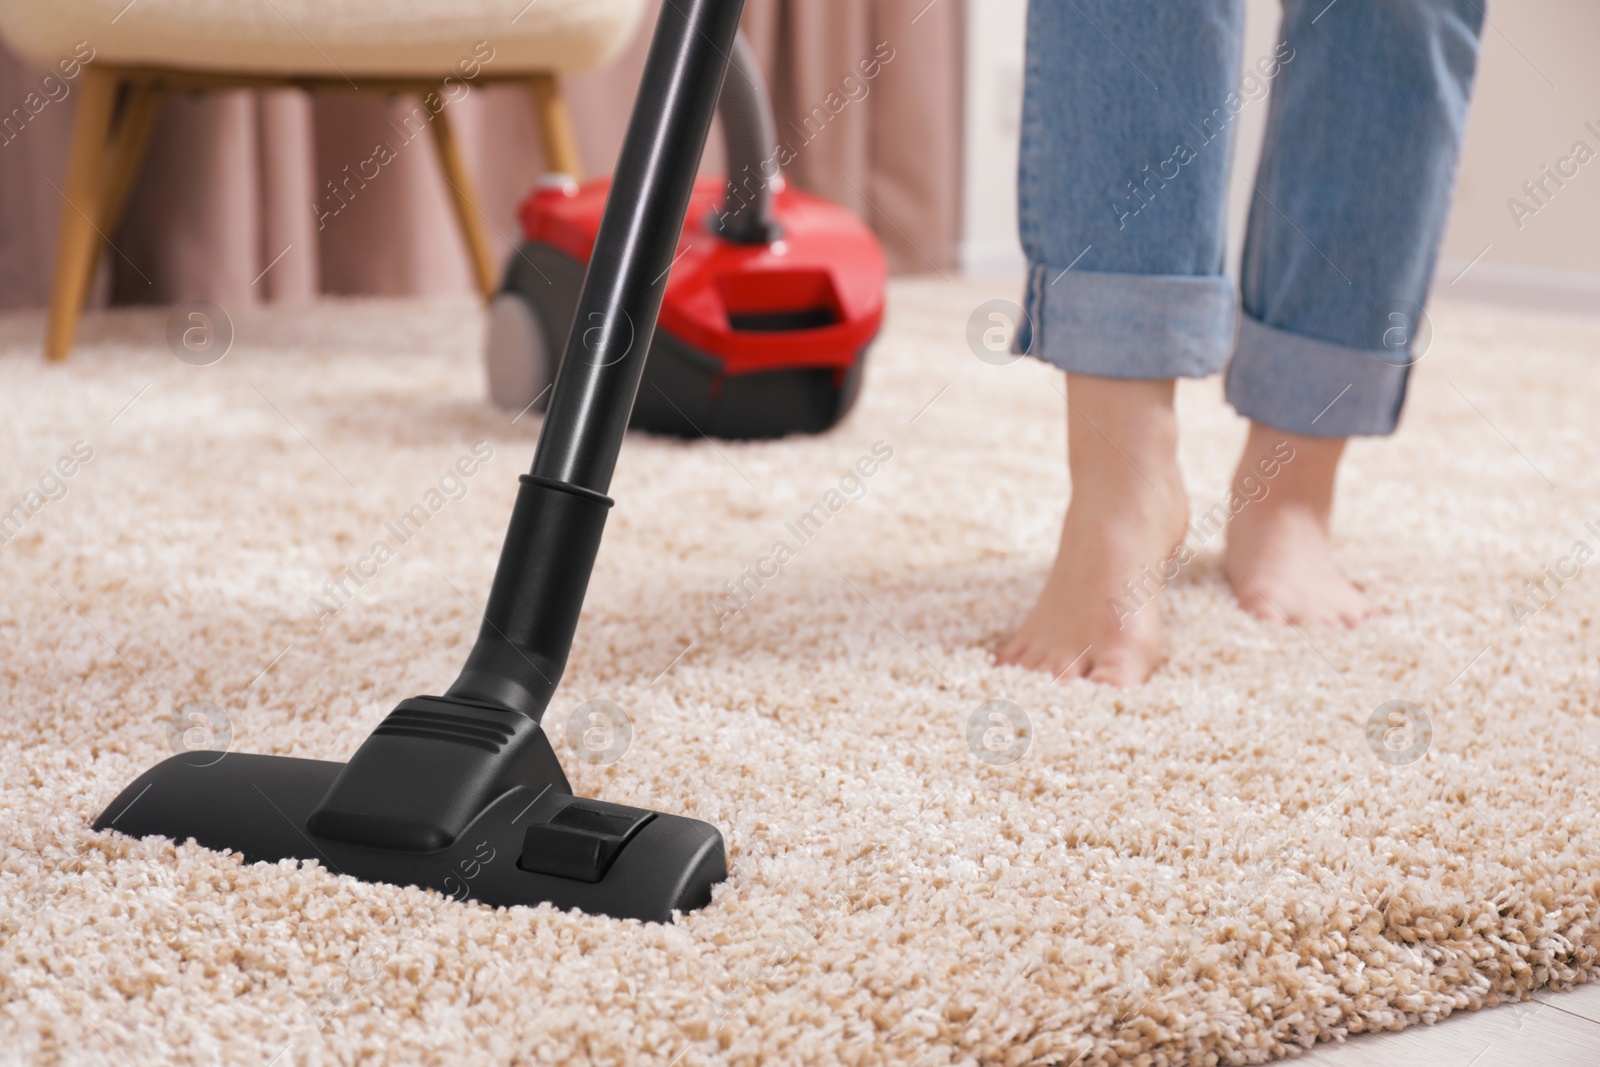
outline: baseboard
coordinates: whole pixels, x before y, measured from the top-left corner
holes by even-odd
[[[967,277],[988,279],[999,278],[1022,278],[1026,275],[1027,263],[1020,245],[1014,242],[959,242],[958,254],[961,271]]]
[[[1527,309],[1582,314],[1600,314],[1600,273],[1542,268],[1460,260],[1442,260],[1436,273],[1432,289],[1433,298],[1487,302]]]

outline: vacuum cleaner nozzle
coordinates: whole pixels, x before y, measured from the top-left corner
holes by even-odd
[[[542,746],[556,779],[512,786],[467,820],[458,836],[440,848],[398,849],[317,832],[319,806],[349,764],[270,755],[193,753],[175,755],[145,772],[118,796],[95,822],[95,830],[115,830],[136,837],[159,836],[241,854],[246,861],[315,860],[331,872],[371,881],[433,889],[458,900],[474,900],[496,906],[551,904],[597,914],[659,922],[709,903],[712,886],[727,877],[722,837],[715,827],[698,820],[571,796],[545,741]],[[402,787],[447,780],[442,766],[438,775],[399,782]]]
[[[374,881],[433,888],[452,896],[498,905],[551,903],[619,917],[661,921],[709,902],[712,885],[727,876],[722,837],[715,827],[697,820],[575,797],[539,721],[563,671],[611,500],[596,492],[524,474],[477,643],[458,679],[444,696],[418,696],[400,702],[344,764],[268,755],[188,753],[168,758],[129,785],[94,825],[140,837],[157,835],[240,853],[249,861],[318,860],[330,870]]]
[[[459,677],[444,695],[402,700],[345,764],[269,755],[190,753],[169,757],[128,786],[95,821],[95,829],[194,842],[256,861],[317,860],[331,871],[371,881],[433,888],[452,897],[496,905],[541,904],[656,922],[705,904],[727,872],[723,839],[715,827],[694,819],[575,797],[539,724],[563,673],[611,501],[606,493],[640,382],[672,260],[742,8],[742,0],[682,0],[663,6],[574,321],[586,327],[570,332],[530,474],[523,477],[477,641]]]

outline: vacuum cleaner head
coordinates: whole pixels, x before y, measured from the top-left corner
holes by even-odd
[[[347,763],[234,753],[193,752],[172,756],[133,781],[100,815],[93,827],[141,837],[159,836],[239,853],[248,861],[315,860],[331,871],[373,881],[416,886],[494,905],[550,903],[618,917],[660,922],[709,902],[713,885],[727,877],[723,840],[716,828],[699,820],[571,796],[570,786],[539,722],[563,670],[611,500],[577,487],[524,474],[479,638],[464,669],[446,695],[405,699],[376,727]]]
[[[431,818],[417,821],[376,808],[343,812],[324,803],[350,765],[289,757],[230,753],[220,759],[208,752],[180,754],[154,766],[128,786],[94,823],[95,830],[115,830],[136,837],[159,836],[241,854],[246,861],[314,860],[330,871],[370,881],[433,889],[452,898],[501,906],[551,903],[560,908],[659,922],[709,903],[712,885],[726,877],[722,838],[716,828],[702,821],[572,796],[546,741],[542,746],[550,773],[542,785],[536,778],[497,793],[481,812],[460,804],[444,812],[462,823],[455,837]],[[411,778],[385,777],[395,794],[451,779],[454,770],[436,766],[432,773]],[[410,711],[412,722],[423,708],[440,706],[437,698],[421,698],[403,703],[385,724]],[[483,721],[525,719],[502,709],[462,708]],[[446,763],[453,750],[426,740],[414,752]],[[436,848],[401,847],[423,839]]]
[[[308,860],[365,880],[433,888],[454,898],[498,905],[541,904],[656,922],[705,904],[727,872],[723,840],[715,827],[694,819],[575,797],[539,724],[564,670],[611,501],[606,494],[636,394],[672,260],[742,9],[742,0],[680,0],[662,7],[611,193],[592,243],[589,272],[574,300],[577,318],[595,332],[570,335],[530,473],[523,476],[478,637],[460,675],[444,695],[402,700],[345,764],[267,755],[189,753],[166,759],[128,786],[94,822],[95,829],[197,842],[253,861]]]

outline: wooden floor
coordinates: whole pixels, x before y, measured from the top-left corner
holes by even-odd
[[[1600,983],[1594,983],[1566,992],[1541,992],[1530,1002],[1456,1014],[1432,1026],[1417,1026],[1396,1033],[1359,1035],[1340,1045],[1322,1045],[1292,1063],[1309,1067],[1600,1067]]]

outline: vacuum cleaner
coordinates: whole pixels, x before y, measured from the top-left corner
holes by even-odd
[[[844,208],[787,186],[778,167],[785,148],[778,143],[770,100],[753,52],[741,34],[735,41],[719,100],[729,177],[697,182],[677,247],[630,424],[646,431],[683,437],[768,438],[827,430],[845,416],[858,396],[867,349],[882,325],[888,269],[881,245],[870,229]],[[485,352],[490,399],[516,413],[545,403],[568,329],[582,333],[600,324],[576,314],[585,271],[595,249],[613,182],[603,179],[580,186],[567,175],[548,175],[520,206],[524,241],[510,261],[501,289],[491,301]]]
[[[662,6],[622,151],[592,246],[530,473],[523,476],[479,634],[458,678],[442,695],[403,699],[345,763],[253,754],[201,752],[174,755],[137,778],[95,819],[94,829],[194,842],[256,862],[317,861],[331,871],[369,881],[434,889],[451,897],[497,905],[540,905],[659,922],[704,905],[727,872],[723,837],[714,825],[682,816],[574,796],[539,722],[562,676],[608,512],[607,492],[640,383],[731,49],[744,0],[670,0]]]

